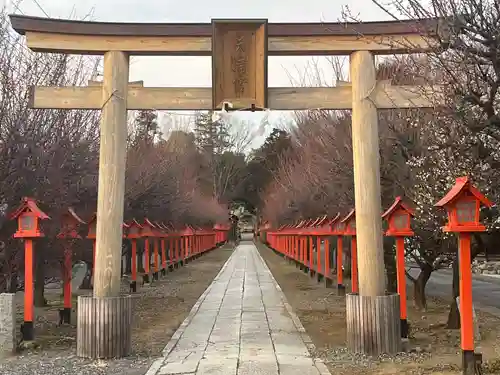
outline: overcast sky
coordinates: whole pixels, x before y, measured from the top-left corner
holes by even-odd
[[[9,10],[14,13],[45,17],[83,19],[92,9],[92,20],[118,22],[210,22],[212,18],[266,18],[271,22],[316,22],[325,21],[336,22],[340,20],[343,6],[348,6],[352,13],[364,21],[388,20],[388,16],[370,0],[206,0],[21,0],[18,10],[11,5]],[[134,57],[130,69],[130,80],[143,80],[146,86],[211,86],[211,74],[210,57]],[[311,57],[269,57],[269,86],[292,86],[289,74],[297,78],[304,72]],[[251,122],[252,131],[255,138],[254,146],[258,145],[265,135],[260,128],[262,114],[249,114],[237,116]],[[287,118],[283,113],[272,113],[269,118],[271,124],[264,133],[268,133],[273,124],[286,122]],[[336,80],[325,59],[319,58],[324,77],[327,81]],[[174,119],[178,126],[185,126],[190,120],[189,116],[177,115]],[[0,0],[4,3],[10,0]]]

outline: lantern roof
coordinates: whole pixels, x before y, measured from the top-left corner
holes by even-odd
[[[300,227],[298,228],[304,228],[309,226],[311,221],[310,219],[306,220],[303,220]]]
[[[148,226],[152,228],[156,228],[155,224],[154,224],[147,218],[144,219],[144,224],[141,226],[145,227]]]
[[[328,216],[329,215],[325,215],[321,217],[320,217],[316,225],[319,226],[323,226],[321,225],[327,224],[329,223]]]
[[[140,228],[142,228],[142,226],[136,219],[132,219],[132,221],[127,225],[130,227],[134,226]]]
[[[455,184],[442,199],[435,204],[435,207],[443,207],[451,203],[461,195],[461,193],[468,191],[478,200],[487,207],[491,207],[492,205],[491,201],[486,198],[477,188],[472,185],[470,180],[468,176],[465,176],[456,178]]]
[[[382,218],[385,219],[387,218],[399,209],[401,209],[407,212],[410,216],[414,217],[414,210],[406,204],[404,203],[402,198],[401,196],[397,196],[395,200],[391,206],[382,214]]]
[[[20,206],[13,212],[12,212],[10,216],[10,220],[12,220],[16,219],[23,213],[27,211],[33,212],[37,217],[43,220],[44,219],[49,219],[51,218],[38,207],[34,198],[24,197],[23,197],[21,201],[22,202]]]
[[[340,213],[336,213],[338,214],[327,223],[332,226],[336,224],[337,224],[338,221],[341,220],[341,216]]]
[[[352,209],[347,215],[344,219],[341,220],[341,223],[346,223],[350,221],[351,219],[355,218],[355,209]]]
[[[78,222],[78,223],[82,224],[86,224],[86,222],[78,216],[72,207],[69,207],[66,212],[63,213],[63,216],[68,216],[72,218]]]
[[[315,219],[311,219],[311,221],[309,225],[315,227],[319,226],[324,220],[325,218],[326,220],[326,215],[322,216],[320,216]]]

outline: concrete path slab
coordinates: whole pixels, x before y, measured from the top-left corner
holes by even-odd
[[[172,337],[163,352],[163,356],[153,363],[146,375],[172,375],[176,374],[195,375],[294,375],[331,375],[323,362],[310,355],[308,348],[314,348],[297,316],[293,313],[280,288],[252,242],[242,242],[235,250],[220,272],[195,305],[186,319]]]

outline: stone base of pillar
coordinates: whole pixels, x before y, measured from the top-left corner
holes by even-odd
[[[78,296],[78,302],[77,325],[77,356],[85,358],[96,359],[102,359],[121,358],[129,355],[131,350],[131,331],[133,311],[133,300],[131,295],[124,296],[103,298],[88,296]]]
[[[395,294],[374,297],[360,296],[356,294],[346,294],[347,346],[352,353],[361,353],[376,356],[382,354],[396,354],[402,350],[400,315],[399,295]]]

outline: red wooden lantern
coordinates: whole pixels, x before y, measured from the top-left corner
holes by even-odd
[[[346,217],[341,221],[344,226],[344,236],[351,236],[351,289],[352,293],[358,293],[358,281],[357,258],[357,251],[356,230],[356,226],[355,209],[352,209]]]
[[[340,213],[337,213],[337,214],[334,218],[329,221],[329,227],[330,225],[332,231],[332,235],[341,236],[344,234],[344,228],[345,226],[342,220]]]
[[[345,225],[342,221],[340,213],[337,214],[329,223],[333,235],[337,236],[336,257],[336,265],[337,283],[337,287],[338,295],[343,296],[345,295],[345,287],[343,284],[343,236],[345,229]]]
[[[78,226],[81,224],[86,224],[86,222],[77,215],[74,210],[70,206],[61,216],[61,228],[59,233],[56,237],[59,239],[80,239],[82,238],[78,233]]]
[[[397,279],[397,288],[400,299],[400,311],[401,337],[407,338],[409,333],[409,327],[407,319],[407,304],[405,264],[404,238],[415,235],[411,228],[411,219],[414,215],[413,210],[403,202],[402,198],[398,196],[390,207],[382,214],[382,218],[388,222],[388,229],[385,234],[388,236],[392,236],[396,237],[396,257]]]
[[[156,226],[148,219],[146,217],[143,224],[142,223],[141,237],[154,237],[155,235]]]
[[[388,224],[388,229],[386,232],[387,236],[412,236],[415,234],[411,228],[411,219],[414,215],[414,211],[407,205],[403,202],[402,198],[398,196],[395,200],[393,204],[382,215],[382,219],[387,220]]]
[[[128,225],[128,229],[127,238],[132,239],[137,239],[142,237],[141,233],[143,228],[134,218]]]
[[[438,202],[434,205],[437,207],[445,208],[448,215],[448,222],[442,231],[449,232],[481,232],[486,230],[486,227],[480,223],[480,204],[491,207],[492,203],[471,184],[468,177],[461,177],[456,179],[455,184],[449,192]]]
[[[78,226],[85,223],[75,212],[72,208],[68,208],[61,216],[61,228],[57,238],[66,240],[63,245],[64,247],[64,258],[62,266],[64,304],[64,308],[60,312],[60,324],[65,323],[71,324],[71,316],[72,302],[71,298],[72,294],[71,285],[72,257],[72,240],[83,238],[78,233]]]
[[[161,271],[162,275],[166,275],[167,269],[167,262],[166,243],[166,238],[168,237],[168,233],[169,229],[167,225],[162,222],[159,223],[161,229]]]
[[[323,215],[325,216],[320,217],[314,222],[315,230],[318,235],[317,240],[317,281],[319,282],[325,279],[325,287],[331,287],[330,262],[330,247],[328,235],[329,236],[333,233],[329,224],[330,222],[327,215]],[[323,261],[321,258],[321,246],[323,243],[323,250],[324,248],[323,257]]]
[[[129,240],[130,238],[132,248],[131,261],[131,281],[129,286],[131,292],[137,292],[137,241],[141,236],[141,232],[143,228],[134,218],[128,225],[128,229],[127,236]]]
[[[343,234],[347,236],[356,236],[356,228],[355,211],[353,208],[344,219],[342,219],[341,223],[344,224],[344,232]]]
[[[122,238],[128,238],[128,232],[127,234],[129,227],[129,226],[126,222],[122,223]]]
[[[468,177],[458,177],[452,189],[434,206],[446,209],[448,216],[448,221],[442,229],[445,232],[457,232],[459,236],[459,286],[460,294],[459,301],[457,301],[460,313],[461,327],[461,340],[463,373],[468,375],[476,374],[477,361],[477,357],[481,357],[481,354],[475,353],[474,342],[474,321],[473,312],[472,289],[471,250],[471,232],[482,232],[487,229],[480,221],[480,208],[481,204],[491,208],[492,203],[472,185]]]
[[[44,235],[41,230],[39,220],[51,219],[37,205],[34,199],[26,197],[21,200],[21,204],[10,216],[10,220],[18,220],[18,229],[14,235],[15,238],[23,238],[25,247],[25,277],[24,310],[24,322],[21,329],[24,342],[34,340],[34,316],[33,299],[34,295],[33,284],[33,267],[34,255],[33,238],[43,237]]]
[[[10,216],[10,220],[18,220],[18,229],[14,235],[15,238],[32,238],[45,237],[40,226],[40,220],[50,219],[50,217],[46,214],[37,206],[36,201],[32,198],[24,197],[21,204]]]
[[[150,238],[155,237],[155,225],[145,217],[144,223],[142,224],[141,237],[145,237],[144,246],[144,269],[145,273],[143,277],[144,283],[148,284],[150,278],[149,273],[150,275],[150,260],[151,262],[150,255]]]

